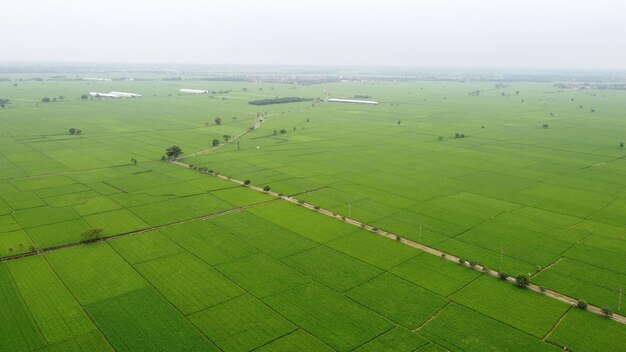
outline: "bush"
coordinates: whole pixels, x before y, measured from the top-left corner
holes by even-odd
[[[268,192],[271,190],[271,187],[266,185],[266,186],[263,187],[263,191]]]
[[[516,285],[521,288],[524,288],[528,286],[530,282],[528,281],[530,281],[527,275],[518,275],[515,280]]]
[[[314,210],[316,210],[316,211],[320,209],[320,207],[316,205],[315,207],[314,205]]]
[[[498,275],[498,277],[502,280],[507,280],[509,276],[507,273],[503,272],[499,272]]]
[[[247,186],[248,185],[252,182],[248,179],[247,179],[242,183]]]
[[[588,305],[588,304],[585,299],[581,299],[577,301],[577,307],[584,310],[587,309]]]
[[[401,241],[401,237],[397,235],[395,237],[396,242],[397,241]]]
[[[441,256],[442,258],[446,258],[447,255],[444,253],[442,253]]]
[[[543,286],[540,286],[539,288],[541,293],[544,293],[546,290],[547,289]]]
[[[603,315],[606,317],[608,317],[612,316],[613,313],[610,307],[603,307],[601,310]]]
[[[460,264],[465,264],[466,262],[464,259],[460,258],[458,260],[459,265]]]

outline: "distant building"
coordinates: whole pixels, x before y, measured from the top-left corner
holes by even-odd
[[[111,79],[109,78],[95,78],[86,77],[82,78],[82,80],[91,81],[111,81]]]
[[[208,94],[209,92],[210,91],[206,90],[188,89],[179,89],[179,92],[185,94]]]
[[[142,95],[141,94],[122,92],[117,92],[113,91],[108,94],[113,95],[117,97],[132,98],[142,97]]]
[[[375,105],[378,105],[379,103],[375,101],[362,100],[344,99],[337,99],[331,98],[333,99],[327,99],[328,102],[349,103],[356,104]]]
[[[90,95],[88,96],[99,98],[115,98],[119,97],[108,93],[91,92],[87,94]]]

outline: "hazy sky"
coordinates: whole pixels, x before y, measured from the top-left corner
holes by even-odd
[[[2,35],[0,61],[23,61],[227,64],[383,65],[388,66],[507,68],[553,68],[626,69],[626,0],[525,0],[509,1],[458,0],[401,1],[337,0],[333,1],[239,0],[58,0],[4,0],[0,9],[0,31]]]

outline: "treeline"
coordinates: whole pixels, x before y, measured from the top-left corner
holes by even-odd
[[[262,105],[279,104],[298,102],[309,101],[313,100],[309,98],[289,97],[286,97],[282,98],[265,99],[250,101],[249,104],[252,105]]]

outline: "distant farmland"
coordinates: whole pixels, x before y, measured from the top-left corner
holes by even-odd
[[[304,86],[211,81],[211,90],[227,92],[219,97],[175,95],[178,88],[195,88],[187,82],[134,81],[96,82],[0,82],[0,97],[11,102],[0,114],[0,351],[294,351],[484,351],[488,350],[531,351],[618,351],[626,345],[626,326],[388,239],[342,221],[345,216],[511,276],[529,275],[530,282],[625,316],[626,302],[619,296],[626,288],[626,217],[626,148],[625,91],[567,91],[549,84],[519,83],[497,88],[491,83],[424,82],[408,83],[334,83]],[[211,175],[213,171],[330,210],[336,219]],[[310,102],[326,92],[349,96],[366,94],[381,102],[377,107]],[[102,91],[131,91],[143,94],[141,99],[121,100],[80,99],[95,86]],[[159,160],[168,146],[180,145],[187,168]],[[296,94],[304,101],[259,107],[247,103]],[[80,244],[87,229],[102,229],[94,243]],[[56,101],[42,102],[43,97],[56,97]]]

